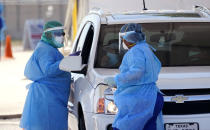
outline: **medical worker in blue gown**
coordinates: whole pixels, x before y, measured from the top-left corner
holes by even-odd
[[[152,51],[152,47],[146,43],[144,35],[141,30],[141,26],[138,24],[125,24],[121,29],[119,34],[121,42],[123,48],[128,50],[124,56],[122,62],[120,66],[120,73],[114,78],[109,77],[105,79],[106,83],[111,86],[117,86],[117,89],[114,94],[114,102],[118,108],[118,112],[115,118],[113,125],[114,130],[163,130],[163,124],[162,119],[161,112],[163,105],[163,97],[156,85],[156,81],[158,80],[158,75],[160,71],[161,67],[161,63]]]
[[[70,73],[64,72],[59,69],[59,62],[63,59],[63,55],[58,51],[58,48],[63,47],[63,41],[64,33],[62,24],[56,21],[50,21],[45,24],[43,33],[41,39],[32,55],[26,65],[24,75],[29,79],[33,81],[30,85],[28,85],[29,89],[21,119],[20,126],[22,128],[25,130],[67,130],[68,128],[67,121],[68,123],[68,115],[67,104],[69,95],[70,87]]]

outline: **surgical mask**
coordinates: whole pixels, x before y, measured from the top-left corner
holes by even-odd
[[[125,50],[130,50],[128,49],[136,45],[135,43],[134,43],[127,45],[123,42],[122,44],[123,46],[124,51]]]
[[[63,47],[64,46],[63,43],[64,41],[64,37],[62,36],[55,36],[54,38],[54,42],[57,48]]]
[[[124,50],[129,50],[129,49],[125,43],[123,41],[122,45],[124,46],[122,46]]]
[[[128,47],[124,42],[123,37],[128,33],[134,32],[135,31],[131,31],[122,33],[120,31],[119,36],[119,51],[121,54],[121,51],[126,51],[130,49]],[[132,47],[136,44],[134,43],[132,44],[130,44],[129,47]],[[121,49],[122,46],[122,50]]]

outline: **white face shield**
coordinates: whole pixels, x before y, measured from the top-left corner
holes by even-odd
[[[46,29],[44,32],[45,33],[46,32],[58,30],[64,30],[64,26],[59,26],[61,27],[55,27]]]
[[[124,35],[125,37],[126,33],[121,33],[120,31],[119,36],[119,52],[122,52],[123,50],[123,52],[128,50],[128,48],[123,41],[123,37]]]
[[[122,33],[120,31],[119,36],[119,52],[124,51],[130,50],[129,49],[125,43],[123,42],[123,38],[126,34],[132,32],[136,32],[134,31],[131,31]]]
[[[51,32],[52,36],[52,38],[53,42],[57,49],[58,48],[63,47],[64,46],[63,41],[64,43],[64,36],[65,34],[63,30],[65,28],[62,26],[58,27],[55,27],[46,29],[44,32],[45,33],[47,32]]]

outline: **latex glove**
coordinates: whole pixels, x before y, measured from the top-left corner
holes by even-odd
[[[110,86],[111,87],[116,87],[116,83],[115,82],[114,77],[108,77],[104,79],[104,83]]]
[[[77,51],[77,52],[69,54],[69,56],[79,56],[81,52],[82,51]]]

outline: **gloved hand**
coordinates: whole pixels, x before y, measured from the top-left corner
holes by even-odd
[[[116,87],[116,83],[115,82],[114,77],[108,77],[104,79],[104,83],[110,86],[111,87]]]
[[[77,52],[69,54],[69,56],[79,56],[81,52],[82,51],[77,51]]]

